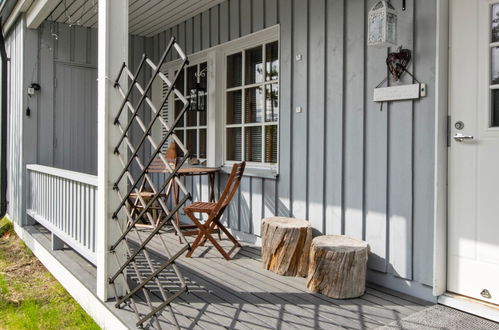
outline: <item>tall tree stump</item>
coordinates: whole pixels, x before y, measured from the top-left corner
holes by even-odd
[[[262,260],[264,268],[280,275],[307,277],[310,245],[312,240],[312,229],[308,221],[294,218],[278,217],[270,217],[262,220]]]
[[[310,252],[309,270],[307,280],[307,287],[312,292],[317,292],[333,298],[340,299],[359,297],[364,294],[365,289],[368,254],[368,245],[366,242],[345,236],[333,235],[325,235],[314,238],[311,245]]]

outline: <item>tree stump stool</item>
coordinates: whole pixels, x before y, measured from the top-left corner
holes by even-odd
[[[300,219],[283,217],[270,217],[262,220],[262,260],[264,268],[280,275],[291,276],[299,276],[306,277],[308,272],[309,252],[312,239],[312,229],[308,221]]]
[[[307,280],[307,286],[310,291],[320,293],[332,298],[341,299],[358,297],[364,294],[365,289],[368,254],[368,245],[366,242],[345,236],[335,235],[325,235],[314,238],[311,245],[310,252],[309,270]]]

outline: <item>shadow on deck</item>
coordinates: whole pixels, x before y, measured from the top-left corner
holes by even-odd
[[[262,269],[260,259],[260,248],[245,244],[237,253],[233,260],[227,261],[211,246],[200,247],[195,252],[193,258],[178,258],[178,264],[189,288],[189,294],[184,294],[171,305],[182,329],[319,329],[366,329],[377,328],[417,312],[430,305],[424,301],[382,288],[370,284],[365,295],[359,298],[346,300],[336,300],[321,295],[307,292],[305,278],[284,277]],[[82,282],[95,292],[95,269],[70,249],[59,251],[52,251],[54,255],[80,278]],[[162,234],[164,245],[158,237],[149,244],[149,251],[155,264],[159,264],[165,260],[164,253],[165,246],[173,251],[178,250],[178,238],[170,234]],[[129,306],[119,309],[114,308],[114,304],[109,301],[108,306],[111,311],[127,322],[132,329],[137,319]],[[32,226],[30,231],[46,244],[50,244],[48,233],[42,226]],[[173,280],[177,281],[171,272],[164,271],[160,279],[167,289]],[[165,310],[160,317],[161,328],[167,329],[171,327],[170,314]],[[140,296],[135,299],[141,312],[148,312],[147,306]],[[160,294],[155,286],[150,286],[152,296]],[[138,260],[144,263],[144,276],[148,270],[144,260]]]

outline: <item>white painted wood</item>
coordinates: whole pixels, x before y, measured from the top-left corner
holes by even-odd
[[[120,172],[121,166],[118,157],[114,156],[113,151],[120,136],[119,130],[112,124],[121,104],[121,97],[113,85],[123,63],[128,61],[128,1],[100,0],[99,4],[98,35],[98,191],[96,223],[97,241],[97,294],[101,300],[106,300],[114,296],[114,291],[108,281],[108,277],[120,267],[111,258],[109,246],[115,242],[121,232],[117,223],[112,219],[112,215],[120,201],[116,193],[112,188],[113,184]],[[123,276],[115,281],[116,295],[124,294],[124,285],[122,281]],[[120,260],[125,260],[125,253],[122,243],[115,252]],[[127,90],[127,80],[125,76],[120,82],[122,89]],[[126,188],[124,180],[118,187],[123,192]],[[127,111],[123,111],[121,120],[127,121]],[[126,155],[126,151],[121,150],[121,155]],[[121,212],[118,219],[123,219]]]
[[[476,315],[480,317],[485,318],[491,320],[495,322],[499,322],[499,309],[495,306],[484,304],[478,301],[462,296],[454,295],[450,294],[446,294],[438,297],[438,303],[444,305]]]
[[[32,218],[52,232],[55,236],[94,264],[96,264],[95,235],[95,203],[88,203],[89,199],[95,200],[97,193],[97,177],[90,175],[39,165],[29,164],[26,166],[27,172],[27,200],[26,213]]]
[[[77,172],[56,168],[42,165],[34,164],[28,164],[26,167],[28,171],[42,173],[62,178],[68,179],[68,180],[80,182],[89,185],[97,187],[98,181],[96,176],[84,173]]]
[[[26,22],[28,28],[35,29],[39,27],[40,25],[57,6],[61,2],[58,0],[36,0],[31,6],[26,15]]]
[[[449,40],[448,36],[449,32],[449,0],[441,0],[437,2],[437,27],[436,50],[436,64],[437,72],[435,85],[437,86],[436,92],[435,121],[436,132],[435,133],[435,157],[436,163],[434,175],[435,180],[434,217],[433,262],[433,294],[436,296],[442,295],[446,289],[446,278],[447,264],[446,260],[447,248],[447,135],[448,89],[448,68]]]
[[[14,228],[19,237],[25,242],[28,247],[49,271],[63,286],[85,311],[95,320],[98,325],[104,329],[129,329],[114,313],[110,311],[108,307],[89,289],[64,265],[27,231],[15,223]]]
[[[496,191],[499,184],[498,166],[499,128],[489,127],[490,77],[489,64],[490,48],[489,44],[490,28],[490,5],[492,1],[483,0],[477,1],[456,0],[450,3],[450,60],[450,95],[449,99],[451,120],[450,129],[451,136],[460,133],[474,136],[474,140],[469,142],[461,142],[451,139],[449,153],[449,192],[448,261],[447,290],[491,303],[499,304],[499,283],[497,279],[499,272],[499,223],[496,218],[499,213],[499,196]],[[459,120],[464,123],[464,129],[458,130],[453,123]],[[485,288],[490,292],[491,298],[482,297],[481,293]]]
[[[421,96],[421,90],[426,88],[426,84],[411,84],[409,85],[395,86],[379,88],[374,89],[373,97],[373,101],[377,102],[396,101],[414,99],[419,99]]]
[[[15,24],[17,19],[21,13],[25,12],[29,7],[32,4],[33,0],[22,0],[17,2],[17,3],[10,14],[7,18],[3,26],[3,31],[4,35],[8,35],[7,34],[14,25]]]

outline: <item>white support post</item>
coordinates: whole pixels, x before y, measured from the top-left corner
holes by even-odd
[[[122,168],[118,158],[112,153],[120,136],[120,132],[113,124],[114,118],[119,109],[122,99],[118,92],[113,86],[122,65],[128,58],[128,0],[99,0],[98,29],[98,200],[96,224],[97,254],[97,296],[104,301],[115,296],[112,286],[108,283],[108,279],[118,268],[115,256],[109,252],[110,246],[114,243],[121,233],[117,223],[112,218],[112,214],[119,203],[119,199],[116,193],[112,188],[114,183]],[[124,282],[121,276],[115,282],[118,296],[124,295]],[[116,250],[118,257],[121,261],[125,261],[125,252],[122,243]],[[127,90],[127,80],[123,79],[119,81],[123,89]],[[124,186],[120,186],[120,191],[125,191],[126,183],[122,179]],[[120,219],[125,220],[121,214]]]

